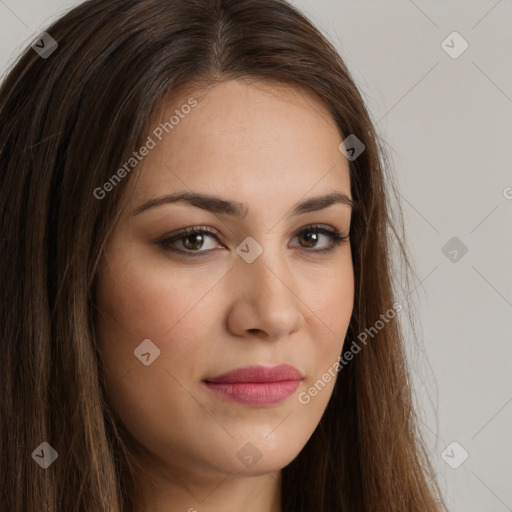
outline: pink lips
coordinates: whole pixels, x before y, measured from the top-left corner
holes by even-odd
[[[297,388],[304,377],[297,369],[289,365],[283,364],[275,367],[254,366],[238,369],[216,377],[208,378],[203,381],[209,389],[233,401],[254,406],[264,406],[279,403],[291,395]]]

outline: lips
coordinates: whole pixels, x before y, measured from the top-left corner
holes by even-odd
[[[205,379],[208,382],[214,383],[241,382],[256,382],[263,383],[284,381],[291,380],[300,380],[304,377],[295,367],[285,364],[273,367],[257,366],[253,366],[237,369],[219,376]]]
[[[216,394],[235,402],[255,406],[265,406],[279,403],[289,397],[298,387],[304,377],[299,370],[292,366],[285,364],[272,367],[260,366],[253,366],[237,369],[218,376],[208,378],[203,381],[206,386]]]

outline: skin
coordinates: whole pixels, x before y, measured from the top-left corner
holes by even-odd
[[[133,454],[138,464],[137,475],[147,508],[153,512],[235,510],[275,512],[281,511],[280,470],[297,456],[315,430],[331,396],[334,378],[306,405],[299,402],[298,394],[307,390],[334,364],[342,349],[353,307],[354,281],[349,238],[325,254],[314,252],[331,245],[330,237],[312,230],[317,242],[297,233],[314,223],[349,235],[352,207],[341,203],[293,217],[289,215],[296,202],[336,191],[351,197],[348,161],[338,148],[343,138],[327,108],[308,92],[272,82],[232,80],[176,98],[162,109],[161,119],[166,120],[192,96],[199,102],[144,159],[138,179],[132,181],[97,275],[98,335],[111,407],[135,439],[144,447],[144,454]],[[274,365],[288,362],[306,376],[292,396],[277,404],[259,408],[235,403],[217,395],[204,386],[203,379],[249,365]],[[183,202],[160,205],[135,215],[136,209],[148,200],[179,191],[200,192],[243,203],[249,210],[243,219],[207,211]],[[185,236],[171,245],[184,251],[204,253],[202,257],[180,256],[157,244],[183,227],[211,226],[217,238],[204,232],[203,239]],[[235,250],[250,235],[264,250],[251,264],[239,256]],[[160,349],[160,356],[146,367],[133,352],[147,338]],[[262,457],[249,468],[236,454],[250,441]]]

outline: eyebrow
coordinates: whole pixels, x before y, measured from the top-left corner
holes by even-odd
[[[134,210],[133,214],[134,216],[153,208],[164,205],[173,203],[184,202],[212,213],[229,215],[239,218],[244,218],[248,212],[248,207],[239,202],[227,200],[207,194],[188,192],[177,192],[148,200]],[[294,205],[290,215],[295,216],[324,209],[332,205],[340,203],[348,205],[352,208],[356,206],[356,202],[346,194],[338,191],[305,200]]]

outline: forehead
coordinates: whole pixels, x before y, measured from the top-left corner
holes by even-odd
[[[176,189],[200,191],[222,195],[227,189],[248,200],[265,195],[269,197],[272,191],[283,199],[286,195],[302,197],[314,188],[324,190],[335,186],[350,195],[350,186],[348,162],[338,149],[342,136],[326,105],[309,92],[280,83],[271,82],[232,80],[204,90],[189,89],[186,93],[168,100],[159,110],[149,136],[153,138],[155,146],[144,159],[141,173],[134,191],[135,199],[147,198],[161,192],[168,192]],[[186,106],[196,102],[192,109]],[[161,141],[154,133],[161,135]]]

